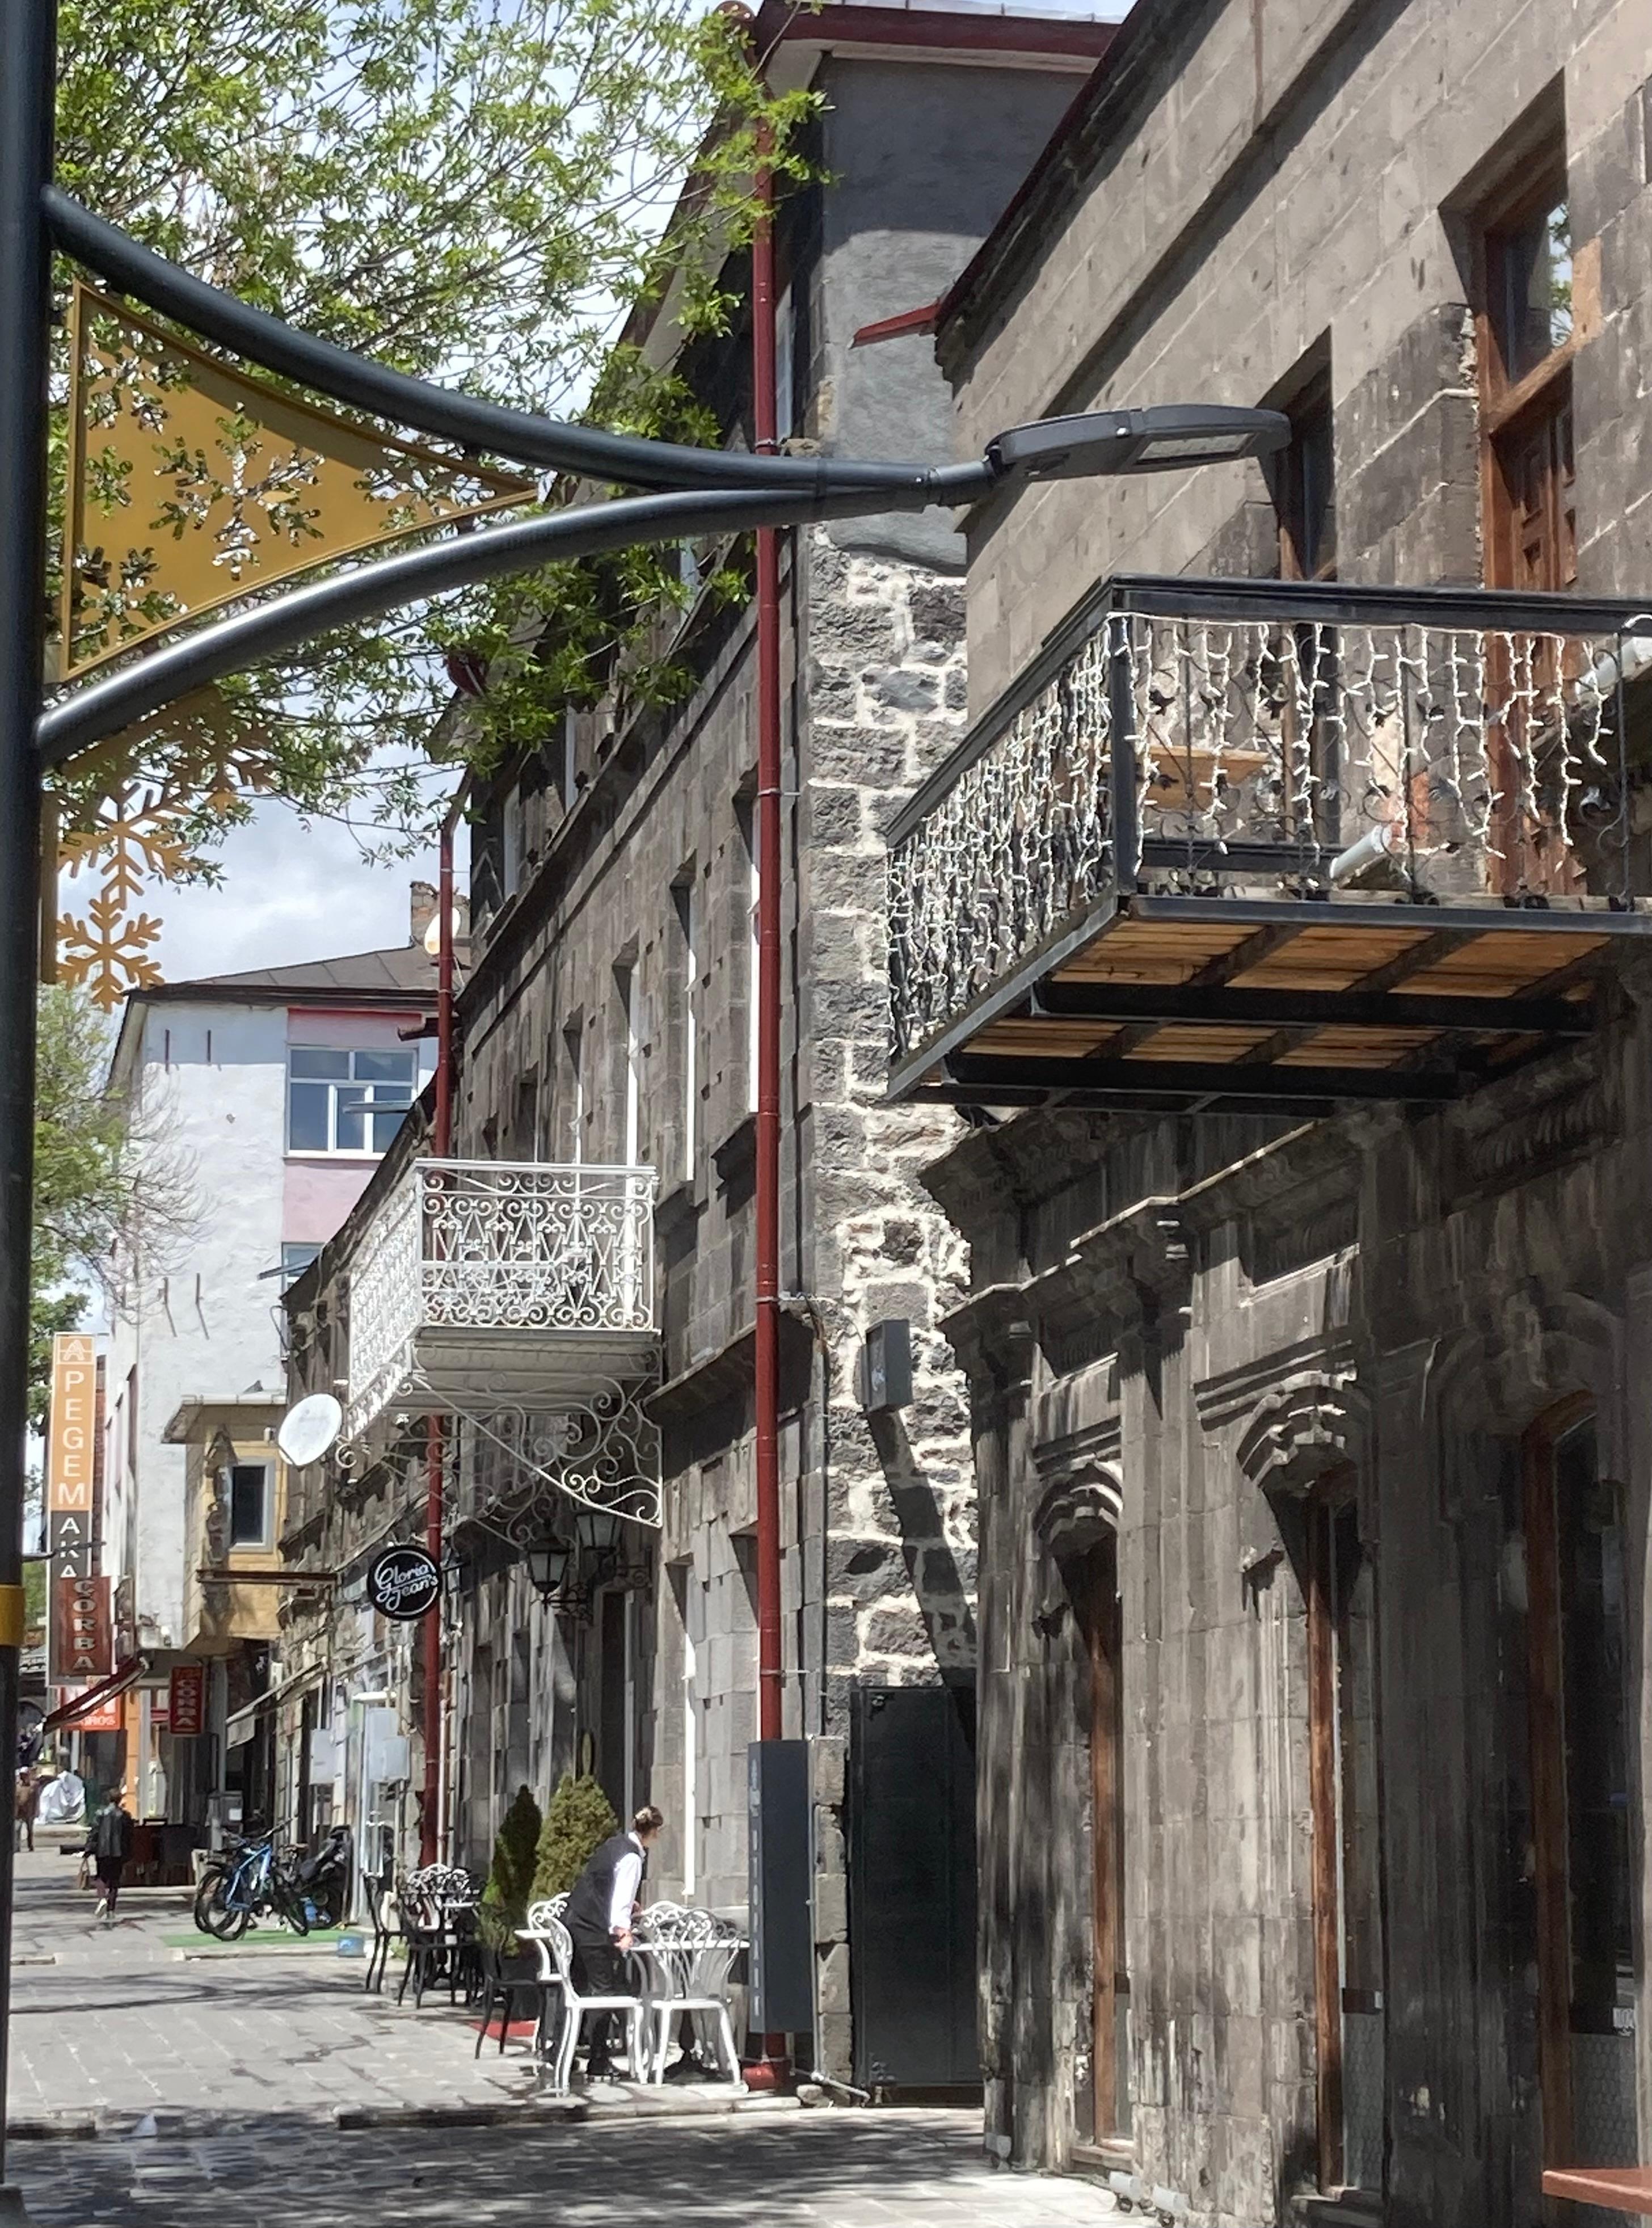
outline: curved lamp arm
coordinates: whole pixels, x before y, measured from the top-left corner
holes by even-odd
[[[464,446],[546,470],[645,489],[728,489],[820,496],[842,489],[896,496],[922,487],[928,470],[919,464],[765,456],[703,449],[610,433],[508,408],[432,385],[298,330],[195,277],[143,246],[53,186],[43,195],[45,220],[63,253],[100,274],[116,289],[253,362],[349,405]]]
[[[631,546],[792,525],[876,510],[971,503],[990,490],[1000,477],[993,464],[938,467],[904,489],[820,492],[692,491],[620,498],[464,534],[287,591],[278,599],[215,622],[61,700],[44,712],[35,730],[41,764],[48,769],[221,676],[291,650],[328,631],[471,583]]]

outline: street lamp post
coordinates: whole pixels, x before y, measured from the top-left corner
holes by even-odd
[[[16,1749],[32,1188],[34,1058],[42,783],[47,770],[214,680],[326,632],[464,584],[621,547],[933,505],[961,507],[1034,480],[1175,469],[1277,450],[1289,440],[1289,421],[1273,412],[1200,407],[1103,412],[1010,429],[976,463],[951,466],[697,450],[569,426],[445,391],[303,333],[178,269],[72,201],[50,184],[56,0],[0,0],[0,1758]],[[566,509],[368,562],[204,627],[41,711],[50,246],[60,247],[151,308],[260,365],[344,402],[476,451],[650,493]],[[10,1833],[0,1836],[0,2098],[5,2090],[13,1860]],[[16,2190],[4,2180],[3,2114],[0,2111],[0,2222],[26,2218]],[[540,1556],[535,1587],[554,1593],[549,1552]]]
[[[44,517],[50,254],[41,198],[50,179],[55,64],[55,0],[0,0],[0,1756],[9,1791],[16,1765],[20,1650],[25,1623],[21,1560],[27,1412],[42,786],[34,731],[40,702],[44,593]],[[4,2103],[7,2083],[15,1836],[8,1817],[0,1834],[0,2221],[26,2218],[20,2195],[5,2174]]]

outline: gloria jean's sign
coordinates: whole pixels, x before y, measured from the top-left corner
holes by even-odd
[[[422,1547],[403,1545],[381,1550],[370,1565],[366,1578],[367,1597],[375,1609],[394,1620],[413,1622],[422,1617],[436,1602],[441,1585],[438,1565]]]

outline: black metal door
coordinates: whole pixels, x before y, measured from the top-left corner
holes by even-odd
[[[858,1687],[854,1693],[848,1815],[849,1923],[855,2079],[862,2086],[932,2089],[978,2085],[980,2077],[976,2024],[975,1757],[976,1698],[973,1682],[947,1687]]]

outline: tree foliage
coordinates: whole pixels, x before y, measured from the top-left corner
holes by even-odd
[[[99,214],[216,283],[332,341],[521,408],[584,414],[620,430],[717,439],[676,381],[612,342],[617,313],[673,282],[671,317],[687,333],[718,330],[732,307],[720,278],[727,253],[748,239],[756,208],[750,182],[761,131],[784,173],[804,168],[791,149],[811,96],[768,94],[733,14],[683,0],[63,0],[57,162],[61,183]],[[593,695],[604,674],[680,590],[674,563],[638,553],[596,568],[555,567],[532,582],[464,592],[443,609],[334,636],[227,688],[240,741],[261,757],[268,788],[307,809],[337,809],[371,792],[384,819],[406,821],[420,810],[425,755],[451,692],[442,653],[458,641],[498,658],[497,702],[434,746],[499,756],[546,707],[548,668],[530,649],[547,612],[560,622],[549,670]],[[139,773],[159,783],[176,772],[164,728],[146,737]],[[246,793],[213,798],[220,819],[250,810]]]
[[[609,1799],[594,1776],[564,1774],[552,1796],[539,1839],[532,1898],[537,1901],[570,1892],[597,1848],[619,1828],[619,1821]]]

